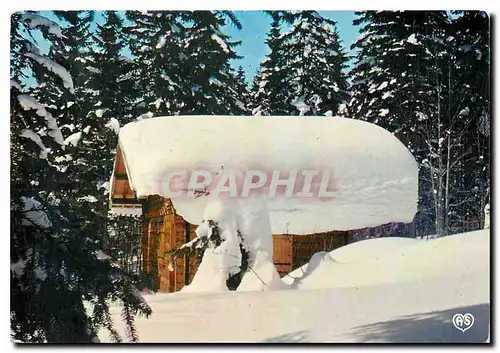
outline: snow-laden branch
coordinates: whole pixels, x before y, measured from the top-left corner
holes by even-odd
[[[69,73],[64,67],[50,59],[46,57],[33,53],[27,53],[26,56],[31,58],[38,62],[41,65],[46,67],[50,71],[51,71],[57,75],[62,79],[64,87],[68,89],[72,93],[74,93],[74,86],[72,77]]]
[[[40,226],[44,228],[48,228],[52,226],[52,225],[46,212],[45,211],[45,207],[39,202],[33,198],[21,197],[21,201],[22,201],[24,205],[23,212],[26,217],[23,221],[23,224],[34,224]]]
[[[76,132],[78,133],[74,133],[67,138],[65,139],[64,144],[67,145],[71,145],[75,147],[76,147],[82,136],[82,132]]]
[[[43,143],[40,136],[38,134],[31,130],[27,129],[24,129],[20,135],[22,137],[27,138],[31,140],[37,144],[40,147],[41,151],[39,157],[43,159],[47,158],[47,155],[49,151],[48,149]]]
[[[19,90],[20,91],[22,91],[23,90],[21,85],[16,81],[12,79],[10,81],[10,87],[13,87]]]
[[[49,131],[48,135],[54,138],[54,140],[64,148],[64,139],[62,134],[58,126],[55,118],[47,111],[43,105],[39,103],[36,99],[29,95],[23,94],[17,96],[19,102],[21,106],[25,110],[36,110],[37,115],[44,117],[47,123]]]
[[[21,15],[20,20],[25,22],[29,27],[34,29],[40,27],[46,27],[49,33],[53,34],[59,38],[65,37],[63,36],[61,27],[55,22],[46,18],[46,17],[33,13],[25,13]]]

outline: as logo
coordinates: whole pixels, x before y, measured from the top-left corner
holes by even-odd
[[[456,314],[454,315],[452,320],[455,327],[459,330],[463,332],[464,332],[472,327],[474,323],[474,317],[471,313],[468,313],[464,314]]]

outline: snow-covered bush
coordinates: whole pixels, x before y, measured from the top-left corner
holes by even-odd
[[[204,220],[196,231],[196,238],[170,253],[174,259],[186,255],[197,255],[201,262],[191,284],[183,288],[183,292],[204,292],[234,290],[240,290],[240,284],[246,290],[258,290],[282,288],[282,282],[272,262],[272,237],[267,213],[262,200],[253,199],[233,200],[215,199],[208,204],[205,210]]]

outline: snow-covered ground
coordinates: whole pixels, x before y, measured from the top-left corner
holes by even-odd
[[[316,255],[304,270],[306,275],[284,290],[212,293],[179,293],[147,295],[146,299],[152,307],[154,313],[150,319],[140,318],[136,322],[141,342],[483,342],[488,339],[490,316],[489,229],[425,241],[418,241],[410,239],[384,238],[358,242],[328,253]],[[471,313],[475,318],[474,325],[464,333],[452,325],[452,317],[457,313]],[[119,307],[113,307],[112,312],[120,332],[124,332]],[[107,332],[101,332],[100,339],[107,342]]]

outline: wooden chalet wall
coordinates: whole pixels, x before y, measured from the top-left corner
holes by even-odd
[[[170,200],[159,196],[149,196],[143,207],[143,214],[145,223],[143,241],[143,265],[146,270],[156,276],[158,285],[160,291],[169,292],[179,291],[184,285],[190,283],[198,266],[194,258],[180,258],[171,266],[175,270],[169,271],[169,258],[166,253],[167,251],[180,246],[194,238],[196,226],[185,221],[181,216],[177,215]]]

